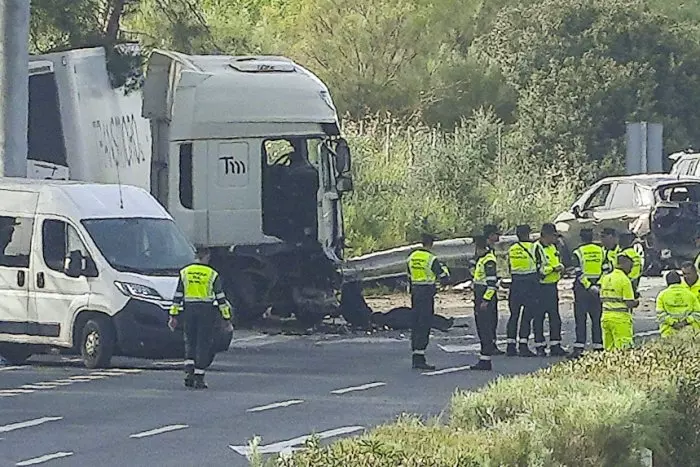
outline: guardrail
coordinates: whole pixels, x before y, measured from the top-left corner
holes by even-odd
[[[363,282],[406,277],[406,260],[411,251],[421,244],[413,244],[349,259],[345,263],[343,267],[343,273],[346,280]],[[461,275],[470,269],[470,262],[474,259],[475,251],[472,238],[459,238],[434,242],[432,252],[454,272]],[[495,246],[496,254],[499,259],[505,260],[505,256],[509,247],[518,241],[515,235],[503,235]],[[499,272],[503,269],[499,266]]]

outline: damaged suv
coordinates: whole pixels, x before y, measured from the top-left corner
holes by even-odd
[[[629,230],[636,235],[635,249],[643,255],[646,275],[659,275],[666,267],[679,267],[681,262],[694,259],[697,253],[694,240],[697,226],[700,221],[700,177],[685,177],[681,179],[676,176],[667,174],[646,174],[605,178],[594,184],[574,203],[569,211],[559,214],[554,221],[561,238],[564,259],[568,262],[571,252],[580,244],[579,233],[582,228],[592,228],[598,237],[603,228],[609,227],[621,231]]]

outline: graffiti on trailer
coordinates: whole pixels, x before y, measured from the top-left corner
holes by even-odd
[[[92,127],[95,132],[99,150],[104,157],[109,167],[113,167],[116,165],[129,167],[133,165],[138,165],[146,160],[143,149],[140,147],[137,121],[133,114],[130,115],[114,116],[106,120],[93,120]]]

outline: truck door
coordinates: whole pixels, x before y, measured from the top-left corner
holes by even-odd
[[[37,229],[38,237],[35,246],[36,253],[30,289],[30,311],[34,320],[39,323],[42,337],[56,338],[67,335],[60,324],[70,321],[66,318],[80,309],[87,306],[90,292],[90,285],[86,277],[70,277],[64,272],[65,260],[69,253],[78,250],[86,258],[90,256],[77,230],[69,223],[63,219],[54,216],[37,218]]]
[[[35,211],[39,195],[33,193],[7,190],[2,190],[0,194],[2,198],[3,209],[0,213],[0,334],[7,334],[16,335],[29,334],[28,318],[30,259],[34,222],[34,214],[27,215],[28,210]]]

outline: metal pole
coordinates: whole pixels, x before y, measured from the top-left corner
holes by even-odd
[[[641,122],[641,173],[649,173],[648,166],[648,122]]]
[[[0,160],[0,176],[17,177],[27,177],[28,84],[28,55],[30,0],[0,0]]]

